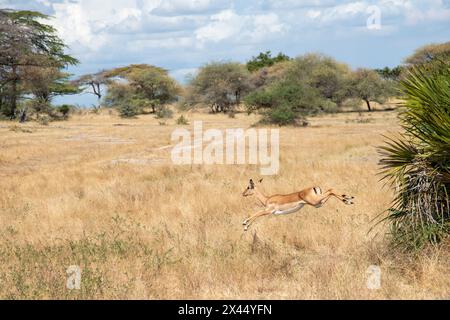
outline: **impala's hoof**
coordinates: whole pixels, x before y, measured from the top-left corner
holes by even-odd
[[[349,201],[345,201],[345,204],[350,205],[355,204],[353,203],[355,202],[351,201],[347,200]]]
[[[247,225],[248,221],[246,220],[244,221],[243,222],[242,224],[245,225],[243,226]]]

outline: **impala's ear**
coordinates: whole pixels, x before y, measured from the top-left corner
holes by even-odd
[[[259,180],[259,183],[262,183],[263,182],[263,178]]]

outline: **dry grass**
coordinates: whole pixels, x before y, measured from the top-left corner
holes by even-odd
[[[249,179],[259,177],[257,166],[171,166],[168,146],[177,115],[163,126],[150,115],[131,120],[124,120],[108,113],[80,115],[67,122],[51,123],[48,127],[30,123],[11,130],[11,123],[0,121],[0,298],[66,298],[70,299],[133,298],[183,298],[204,299],[208,298],[339,299],[450,298],[449,249],[441,248],[410,258],[390,251],[382,235],[385,231],[382,226],[369,235],[370,221],[387,207],[391,199],[390,189],[383,188],[376,175],[378,158],[375,146],[382,142],[381,134],[398,130],[395,111],[363,116],[373,120],[364,120],[356,113],[325,116],[313,119],[311,128],[281,128],[281,169],[279,175],[265,178],[265,193],[285,193],[313,185],[333,188],[356,196],[356,204],[348,207],[331,199],[322,209],[306,208],[293,215],[263,218],[255,223],[247,233],[243,233],[242,220],[257,209],[254,201],[240,196]],[[248,127],[258,119],[239,113],[234,120],[222,115],[187,114],[188,121],[203,119],[207,128]],[[369,291],[366,286],[366,269],[373,264],[381,266],[383,288]],[[78,264],[82,269],[82,285],[79,291],[66,289],[66,268]]]

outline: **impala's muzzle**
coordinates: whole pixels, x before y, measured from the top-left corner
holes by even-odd
[[[247,197],[247,196],[251,196],[253,194],[253,190],[255,187],[254,183],[252,179],[250,179],[249,184],[246,189],[242,194],[242,196]]]

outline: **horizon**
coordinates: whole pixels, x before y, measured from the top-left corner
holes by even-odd
[[[347,64],[354,69],[360,67],[373,68],[394,67],[401,64],[406,57],[423,45],[448,41],[446,30],[450,30],[450,1],[438,0],[427,1],[397,0],[360,1],[306,0],[294,1],[261,0],[242,3],[235,1],[213,0],[164,1],[154,0],[115,0],[111,1],[99,0],[25,0],[20,3],[10,0],[0,0],[0,7],[18,10],[34,10],[53,16],[46,22],[56,27],[59,35],[68,46],[67,52],[80,60],[80,64],[66,69],[75,76],[130,64],[146,63],[164,68],[179,82],[185,84],[187,75],[194,73],[200,66],[213,61],[233,61],[244,63],[261,52],[270,51],[275,55],[280,52],[295,57],[311,52],[319,52]],[[55,103],[68,103],[86,107],[97,103],[96,97],[89,94],[56,97]]]

